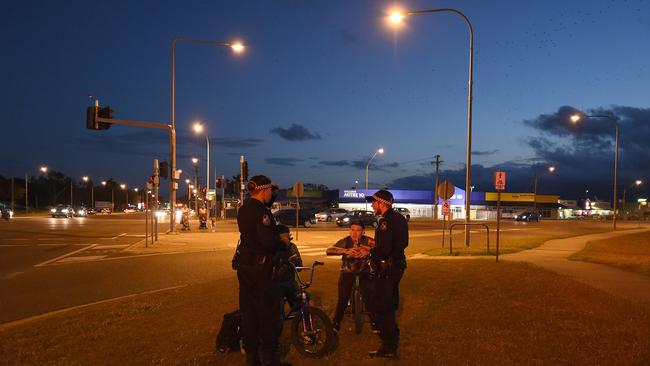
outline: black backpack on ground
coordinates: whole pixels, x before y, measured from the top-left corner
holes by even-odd
[[[240,332],[241,316],[241,312],[237,310],[232,312],[224,314],[221,327],[216,339],[216,350],[222,353],[226,353],[240,350],[240,342],[241,336]]]

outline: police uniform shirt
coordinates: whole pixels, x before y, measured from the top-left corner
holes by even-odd
[[[252,198],[248,198],[240,208],[237,219],[239,230],[241,234],[241,240],[240,249],[243,254],[251,254],[261,256],[274,254],[278,250],[283,248],[284,244],[281,240],[277,232],[275,220],[270,210],[259,200]]]
[[[342,261],[341,272],[352,272],[356,273],[366,269],[367,263],[366,259],[353,258],[349,258],[345,253],[342,257]],[[333,247],[344,249],[350,249],[355,248],[361,246],[371,247],[370,238],[363,234],[356,245],[350,236],[348,236],[338,241]]]
[[[408,245],[408,225],[406,219],[399,213],[390,208],[382,216],[375,231],[375,246],[372,251],[373,258],[380,260],[385,260],[391,258],[394,260],[405,260],[404,250]]]

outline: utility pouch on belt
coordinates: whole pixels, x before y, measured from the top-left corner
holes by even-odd
[[[233,256],[231,265],[233,270],[238,270],[240,266],[241,262],[241,257],[240,248],[241,240],[239,240],[234,254]]]
[[[383,259],[381,260],[375,260],[371,261],[371,269],[375,276],[382,278],[390,277],[391,267],[392,267],[392,263],[391,259]]]

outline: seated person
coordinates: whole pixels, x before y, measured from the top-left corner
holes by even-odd
[[[282,300],[286,299],[290,307],[293,307],[296,303],[296,297],[299,291],[295,277],[295,273],[292,266],[301,267],[303,264],[299,251],[295,244],[291,242],[292,238],[288,227],[284,225],[278,225],[277,228],[280,238],[286,245],[285,250],[278,251],[276,254],[277,268],[276,272],[277,276],[276,280],[280,282],[280,286],[282,295]]]
[[[350,225],[350,235],[340,240],[333,246],[327,249],[326,253],[328,256],[333,255],[342,255],[342,264],[338,284],[338,300],[333,322],[335,330],[339,331],[344,312],[347,307],[348,303],[354,283],[356,274],[360,274],[360,284],[362,296],[364,300],[370,298],[370,269],[368,263],[368,257],[371,249],[374,245],[374,239],[364,235],[364,226],[362,222],[354,220]]]

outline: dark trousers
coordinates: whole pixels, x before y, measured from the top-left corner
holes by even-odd
[[[342,320],[344,312],[347,307],[355,280],[355,273],[341,271],[340,274],[338,284],[338,301],[333,321],[334,324],[340,324]],[[368,299],[370,299],[370,279],[369,274],[364,272],[359,274],[360,278],[360,289],[364,303],[367,303]]]
[[[394,266],[391,271],[391,278],[393,286],[393,300],[394,310],[397,311],[399,307],[399,284],[404,274],[406,267],[404,266]]]
[[[396,314],[394,301],[395,291],[394,293],[393,279],[389,277],[378,277],[374,277],[373,284],[372,309],[375,314],[375,318],[379,327],[382,344],[382,348],[390,350],[395,350],[398,345],[398,333],[396,321]]]
[[[242,316],[241,327],[242,338],[247,355],[247,362],[252,365],[259,364],[260,360],[265,364],[279,365],[279,340],[282,330],[282,314],[280,289],[278,283],[271,281],[270,272],[266,265],[246,265],[242,264],[237,272],[240,287],[239,292],[240,311]]]

